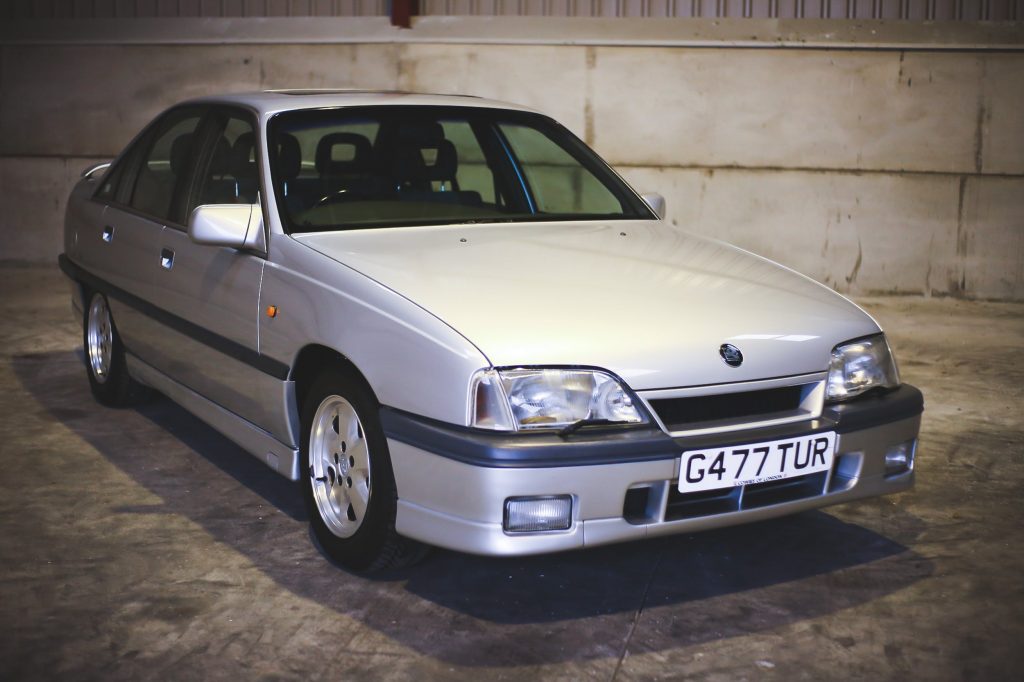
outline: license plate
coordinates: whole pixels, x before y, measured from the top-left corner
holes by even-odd
[[[694,492],[760,483],[789,478],[829,470],[833,462],[836,436],[834,432],[822,433],[773,441],[687,451],[682,454],[678,487],[680,492]]]

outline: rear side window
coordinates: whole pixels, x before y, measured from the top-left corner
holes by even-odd
[[[202,112],[194,111],[171,112],[158,127],[139,167],[129,203],[132,208],[159,219],[180,222],[180,217],[175,210],[176,200],[185,189],[183,181],[189,173],[194,162],[197,138],[196,133]]]

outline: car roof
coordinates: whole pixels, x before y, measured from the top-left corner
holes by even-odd
[[[535,111],[519,105],[471,96],[434,94],[381,90],[335,89],[295,89],[291,90],[268,90],[259,92],[237,93],[207,96],[191,100],[190,103],[219,103],[239,105],[254,109],[261,115],[269,115],[286,111],[340,107],[394,105],[421,106],[455,106],[508,109],[522,111]]]

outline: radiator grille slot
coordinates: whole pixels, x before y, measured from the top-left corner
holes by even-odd
[[[752,509],[821,495],[829,472],[825,471],[812,474],[758,484],[752,484],[745,487],[742,504],[742,509]]]
[[[688,493],[680,493],[677,488],[678,482],[674,480],[671,485],[664,518],[665,521],[694,518],[738,511],[739,507],[740,487]]]
[[[665,513],[664,521],[695,518],[764,507],[787,502],[814,497],[823,494],[828,474],[827,471],[768,482],[715,490],[686,493],[681,493],[678,489],[678,481],[671,481]]]
[[[800,414],[802,402],[817,384],[801,384],[761,390],[689,397],[651,399],[649,403],[669,432],[709,427],[721,424],[749,421],[761,421]]]

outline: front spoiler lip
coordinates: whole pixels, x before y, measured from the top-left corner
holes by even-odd
[[[831,431],[841,434],[873,427],[920,415],[923,411],[923,396],[917,388],[906,384],[890,392],[869,394],[845,403],[826,406],[819,418],[783,425],[675,438],[656,428],[600,429],[583,429],[567,439],[552,433],[523,433],[507,434],[456,426],[420,417],[390,407],[381,407],[381,422],[387,437],[428,452],[471,465],[494,468],[538,468],[650,461],[675,458],[683,450],[715,447]]]
[[[912,471],[894,478],[874,477],[860,480],[850,489],[758,508],[677,520],[635,524],[618,517],[579,519],[566,531],[525,534],[509,534],[504,532],[500,523],[487,523],[453,516],[399,498],[396,528],[400,533],[424,542],[456,551],[485,556],[516,556],[545,554],[673,535],[714,530],[767,520],[836,505],[910,490],[916,482]]]

